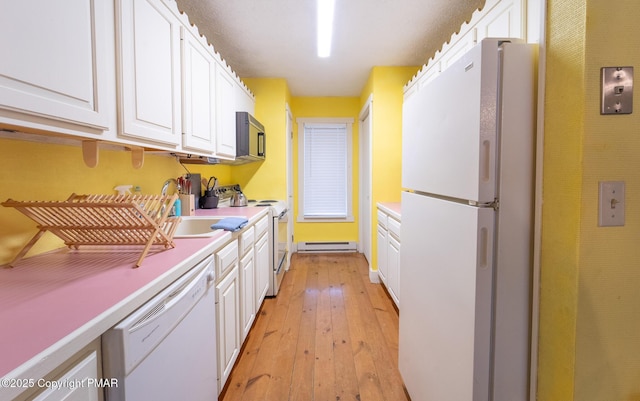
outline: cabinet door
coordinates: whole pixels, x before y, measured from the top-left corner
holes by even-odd
[[[477,26],[476,40],[479,42],[483,39],[489,37],[520,38],[525,38],[526,34],[522,16],[526,14],[522,12],[525,2],[521,0],[504,0],[499,2],[491,9],[478,21]]]
[[[247,112],[253,115],[255,114],[255,101],[253,97],[250,92],[245,89],[244,85],[239,84],[235,86],[236,94],[236,111],[240,111]]]
[[[70,0],[61,2],[53,1],[22,0],[18,1],[4,1],[1,8],[0,45],[2,60],[0,64],[0,108],[52,119],[74,123],[103,130],[108,128],[108,73],[108,65],[114,61],[114,55],[108,51],[108,36],[112,35],[113,17],[109,15],[106,0]]]
[[[378,274],[382,282],[388,287],[387,279],[388,269],[387,255],[388,241],[387,239],[388,235],[387,230],[380,225],[378,225],[377,230],[377,254]]]
[[[179,145],[181,135],[181,121],[180,22],[160,0],[117,0],[119,65],[118,70],[120,135],[143,139],[166,145]]]
[[[219,279],[226,276],[228,272],[232,270],[237,264],[238,258],[238,240],[234,240],[226,245],[216,253],[216,277]]]
[[[235,106],[236,108],[235,97],[236,91],[235,86],[237,85],[234,78],[224,65],[217,65],[216,82],[216,94],[217,130],[216,155],[224,157],[235,158],[236,154],[236,125]]]
[[[32,400],[36,401],[73,400],[98,401],[102,399],[102,388],[96,384],[87,383],[87,379],[100,380],[100,371],[97,351],[95,350],[75,364],[63,375],[54,381],[61,383],[82,383],[85,385],[71,386],[63,386],[59,388],[49,387]]]
[[[183,148],[196,150],[208,153],[213,153],[215,149],[215,134],[216,130],[215,111],[215,92],[216,66],[215,59],[202,44],[186,27],[182,27],[182,55],[183,93],[182,102]]]
[[[241,259],[240,266],[241,298],[241,321],[242,325],[241,338],[241,342],[243,342],[250,330],[254,320],[256,311],[255,304],[255,263],[253,248]]]
[[[219,383],[218,392],[222,389],[227,380],[239,353],[240,345],[240,324],[239,295],[240,297],[238,268],[237,264],[231,271],[216,287],[216,313],[218,336],[217,335],[218,353],[218,367]]]
[[[400,242],[393,236],[389,235],[388,240],[387,255],[388,267],[387,288],[397,307],[400,308],[399,297],[400,264]]]
[[[268,291],[270,282],[269,249],[268,234],[265,232],[263,236],[256,242],[255,251],[256,279],[256,311],[259,309]]]

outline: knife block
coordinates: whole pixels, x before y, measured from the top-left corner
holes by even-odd
[[[180,194],[179,196],[181,203],[181,212],[182,216],[195,216],[195,198],[194,194]]]
[[[194,197],[194,201],[195,209],[199,207],[201,195],[201,175],[198,173],[190,173],[188,178],[191,182],[191,193]],[[183,203],[184,205],[184,200]]]

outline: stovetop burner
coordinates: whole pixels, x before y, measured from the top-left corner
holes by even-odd
[[[254,203],[250,204],[250,206],[263,207],[270,207],[274,216],[278,216],[287,210],[287,206],[284,201],[272,200],[258,200]]]

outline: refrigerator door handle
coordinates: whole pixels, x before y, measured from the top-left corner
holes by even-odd
[[[489,264],[489,254],[490,250],[489,249],[488,230],[486,227],[482,227],[479,231],[479,265],[482,269],[486,269]]]
[[[481,180],[486,183],[490,181],[491,177],[491,160],[492,144],[490,140],[483,140],[482,143],[482,155]]]

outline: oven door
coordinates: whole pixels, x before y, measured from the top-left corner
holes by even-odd
[[[288,219],[289,211],[285,209],[277,218],[274,222],[278,228],[277,253],[279,268],[285,271],[289,271],[288,244]]]
[[[278,292],[285,273],[288,269],[288,256],[287,258],[288,250],[287,234],[288,228],[288,210],[284,210],[279,216],[273,216],[273,243],[272,247],[273,263],[273,268],[270,291],[268,295],[272,296],[276,296]]]

